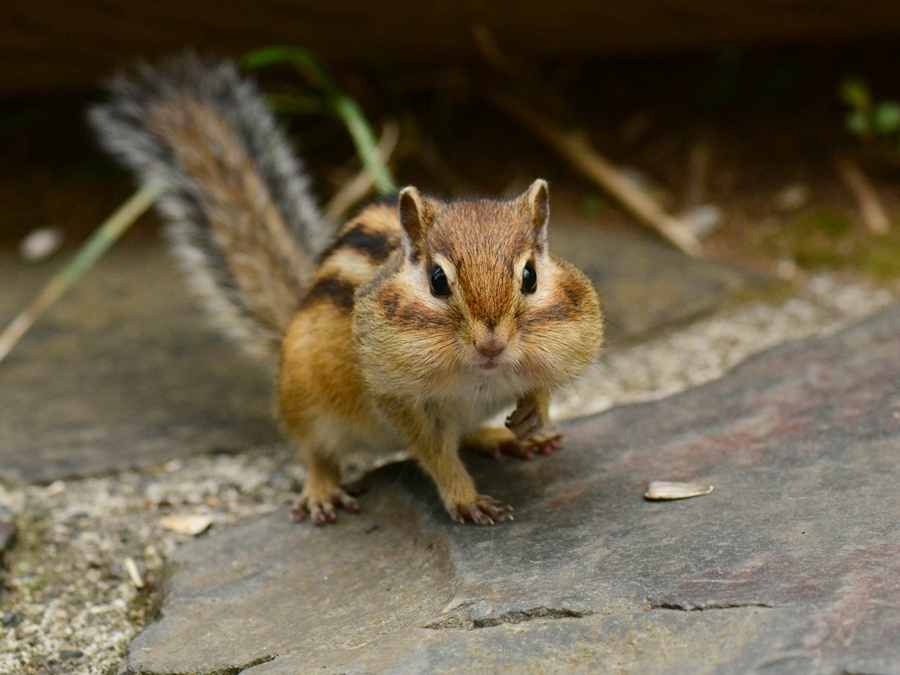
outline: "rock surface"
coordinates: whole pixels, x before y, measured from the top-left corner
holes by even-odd
[[[237,346],[210,327],[206,315],[188,291],[186,280],[159,240],[136,245],[120,245],[109,254],[45,317],[40,320],[0,367],[0,478],[9,481],[46,481],[159,463],[198,452],[230,451],[282,440],[273,419],[272,374],[263,363],[241,353]],[[559,247],[580,260],[605,297],[610,340],[638,336],[660,326],[712,311],[746,283],[746,277],[717,264],[690,260],[648,239],[593,230],[581,231],[561,224],[557,229]],[[36,296],[58,262],[34,267],[7,255],[0,258],[0,326],[4,326]]]
[[[121,245],[109,253],[50,313],[39,321],[0,365],[0,477],[8,481],[44,481],[159,463],[195,452],[228,451],[281,440],[272,415],[271,377],[264,365],[241,353],[235,345],[209,326],[201,307],[191,298],[184,278],[159,241],[141,246]],[[0,321],[3,326],[35,297],[56,265],[29,267],[8,256],[0,260]]]
[[[631,340],[674,323],[682,323],[715,310],[735,292],[765,281],[711,260],[689,259],[681,253],[649,236],[610,230],[599,236],[596,228],[571,225],[558,228],[555,223],[551,236],[551,250],[576,265],[587,274],[601,294],[606,321],[606,339],[608,344],[619,344],[623,339]]]
[[[831,337],[782,347],[753,358],[722,380],[658,402],[615,409],[567,426],[568,442],[562,453],[528,462],[466,457],[482,491],[515,504],[515,521],[497,527],[455,527],[443,513],[432,485],[409,463],[384,467],[370,476],[371,491],[361,498],[362,513],[321,530],[290,523],[285,512],[216,531],[182,547],[175,557],[161,618],[133,642],[123,671],[136,674],[227,673],[294,675],[301,673],[582,673],[900,673],[900,448],[900,308]],[[652,479],[715,484],[713,494],[684,501],[649,503],[640,496]]]

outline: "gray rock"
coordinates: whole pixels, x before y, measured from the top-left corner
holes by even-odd
[[[7,628],[14,628],[20,624],[24,619],[24,618],[21,614],[8,609],[0,619],[0,624]]]
[[[688,321],[715,310],[738,291],[768,283],[766,279],[731,268],[715,261],[689,258],[658,240],[632,233],[555,223],[551,236],[551,247],[554,252],[580,267],[591,279],[601,295],[606,322],[606,335],[608,344],[617,344],[624,339],[632,340],[669,325]]]
[[[84,656],[82,652],[78,650],[64,650],[59,653],[59,660],[64,661],[78,659]]]
[[[785,346],[753,358],[724,379],[663,401],[621,408],[567,426],[568,442],[562,453],[528,462],[466,456],[481,489],[516,506],[514,522],[487,528],[452,526],[440,505],[434,488],[412,464],[390,465],[370,475],[371,491],[361,498],[362,513],[321,530],[291,523],[283,512],[221,530],[183,546],[176,554],[161,617],[133,641],[123,672],[149,674],[242,672],[246,675],[321,673],[621,672],[632,673],[900,673],[900,493],[900,308],[832,337]],[[641,498],[647,483],[660,479],[715,484],[713,494],[684,501],[650,503]]]
[[[234,450],[281,440],[272,415],[272,373],[210,327],[203,312],[188,292],[186,282],[159,240],[136,245],[121,245],[109,253],[47,316],[40,320],[0,366],[0,478],[11,481],[43,481],[158,463],[191,453]],[[8,256],[0,259],[0,325],[4,325],[34,298],[56,266],[27,266]]]

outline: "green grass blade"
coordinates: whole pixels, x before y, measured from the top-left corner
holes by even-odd
[[[21,312],[0,336],[0,361],[3,360],[38,318],[51,307],[83,276],[140,216],[150,208],[162,192],[162,184],[152,182],[143,186],[137,191],[105,221],[100,225],[74,256],[48,283],[36,299],[28,308]]]
[[[348,130],[362,164],[372,176],[377,190],[383,195],[391,194],[397,191],[397,185],[386,163],[382,161],[378,149],[377,139],[364,113],[355,100],[343,93],[324,67],[312,53],[300,47],[271,47],[252,52],[244,57],[244,65],[250,69],[279,65],[293,65],[315,86],[322,92],[331,107],[340,118]]]

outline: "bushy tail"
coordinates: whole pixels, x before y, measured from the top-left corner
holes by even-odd
[[[283,335],[313,272],[313,261],[332,236],[310,194],[308,180],[254,83],[240,75],[231,62],[209,62],[191,54],[170,60],[158,68],[140,64],[131,74],[117,76],[110,84],[111,100],[90,110],[89,116],[104,148],[133,170],[141,181],[159,180],[165,188],[157,207],[170,222],[167,231],[198,292],[203,296],[215,320],[251,352],[270,354]]]

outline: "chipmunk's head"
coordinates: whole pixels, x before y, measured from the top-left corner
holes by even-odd
[[[522,195],[509,201],[485,199],[445,202],[425,197],[414,187],[405,188],[399,195],[399,216],[404,234],[404,256],[400,268],[378,289],[378,301],[383,316],[405,330],[402,337],[403,349],[409,353],[410,371],[418,372],[421,384],[463,394],[473,385],[512,392],[566,381],[579,372],[595,354],[601,340],[600,315],[597,298],[589,281],[581,273],[548,252],[549,195],[547,182],[537,179]]]

